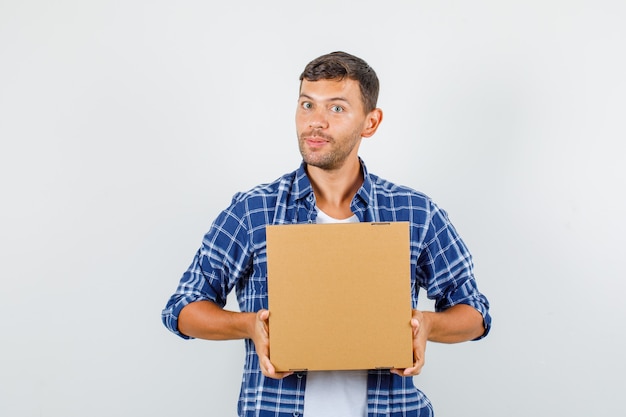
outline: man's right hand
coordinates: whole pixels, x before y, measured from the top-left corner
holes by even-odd
[[[277,372],[271,362],[269,356],[270,352],[269,345],[269,310],[263,309],[256,312],[254,326],[251,337],[254,343],[258,358],[261,371],[267,377],[277,379],[281,379],[294,373],[292,372]]]
[[[183,308],[179,315],[178,327],[180,332],[188,336],[210,340],[229,340],[251,338],[256,348],[261,372],[267,377],[280,379],[292,374],[292,372],[276,372],[269,358],[269,311],[265,309],[260,310],[256,313],[250,312],[239,312],[227,311],[209,300],[201,300],[189,304]]]

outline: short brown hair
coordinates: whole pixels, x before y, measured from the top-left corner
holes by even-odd
[[[360,88],[365,111],[370,112],[376,108],[379,90],[379,81],[377,76],[373,69],[362,59],[344,52],[339,51],[323,55],[315,59],[308,64],[300,76],[300,81],[306,79],[307,81],[330,80],[341,80],[346,78],[358,81]]]

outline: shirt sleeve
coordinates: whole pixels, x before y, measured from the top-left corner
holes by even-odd
[[[227,297],[239,278],[246,273],[250,261],[249,240],[248,233],[243,215],[238,211],[235,203],[230,208],[222,212],[217,218],[205,236],[189,267],[182,276],[175,292],[170,298],[162,312],[162,321],[168,329],[182,338],[189,339],[190,337],[183,334],[178,330],[178,318],[181,310],[188,304],[196,301],[205,300],[211,301],[223,308],[226,303]]]
[[[478,289],[474,274],[474,267],[472,257],[468,249],[449,220],[446,212],[431,202],[430,218],[427,231],[423,243],[423,249],[418,260],[417,276],[420,281],[420,285],[427,289],[428,298],[435,300],[435,311],[443,311],[457,304],[467,304],[476,309],[483,317],[485,332],[478,339],[485,337],[491,329],[491,317],[489,313],[489,301]]]

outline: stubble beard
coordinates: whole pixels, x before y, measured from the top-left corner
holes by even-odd
[[[311,136],[311,132],[306,132],[300,135],[299,140],[299,148],[305,164],[325,170],[332,170],[337,169],[342,166],[344,162],[357,145],[360,138],[360,132],[353,132],[345,146],[337,147],[335,139],[331,136],[320,134],[316,134],[316,136],[323,138],[329,142],[330,150],[314,150],[308,149],[304,137]]]

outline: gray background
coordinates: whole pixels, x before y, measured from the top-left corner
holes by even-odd
[[[0,1],[0,137],[1,225],[0,416],[82,416],[181,415],[234,416],[242,363],[242,342],[183,341],[166,332],[159,314],[213,219],[236,192],[275,178],[299,165],[294,123],[299,73],[310,59],[336,49],[362,56],[377,70],[383,86],[379,103],[386,115],[378,134],[364,141],[361,154],[372,172],[427,193],[446,209],[474,254],[479,285],[492,301],[493,333],[482,342],[451,345],[429,344],[426,367],[415,382],[432,398],[438,416],[606,416],[622,414],[624,331],[625,168],[623,162],[626,60],[624,53],[626,6],[622,1],[518,1],[318,2],[96,1]]]

